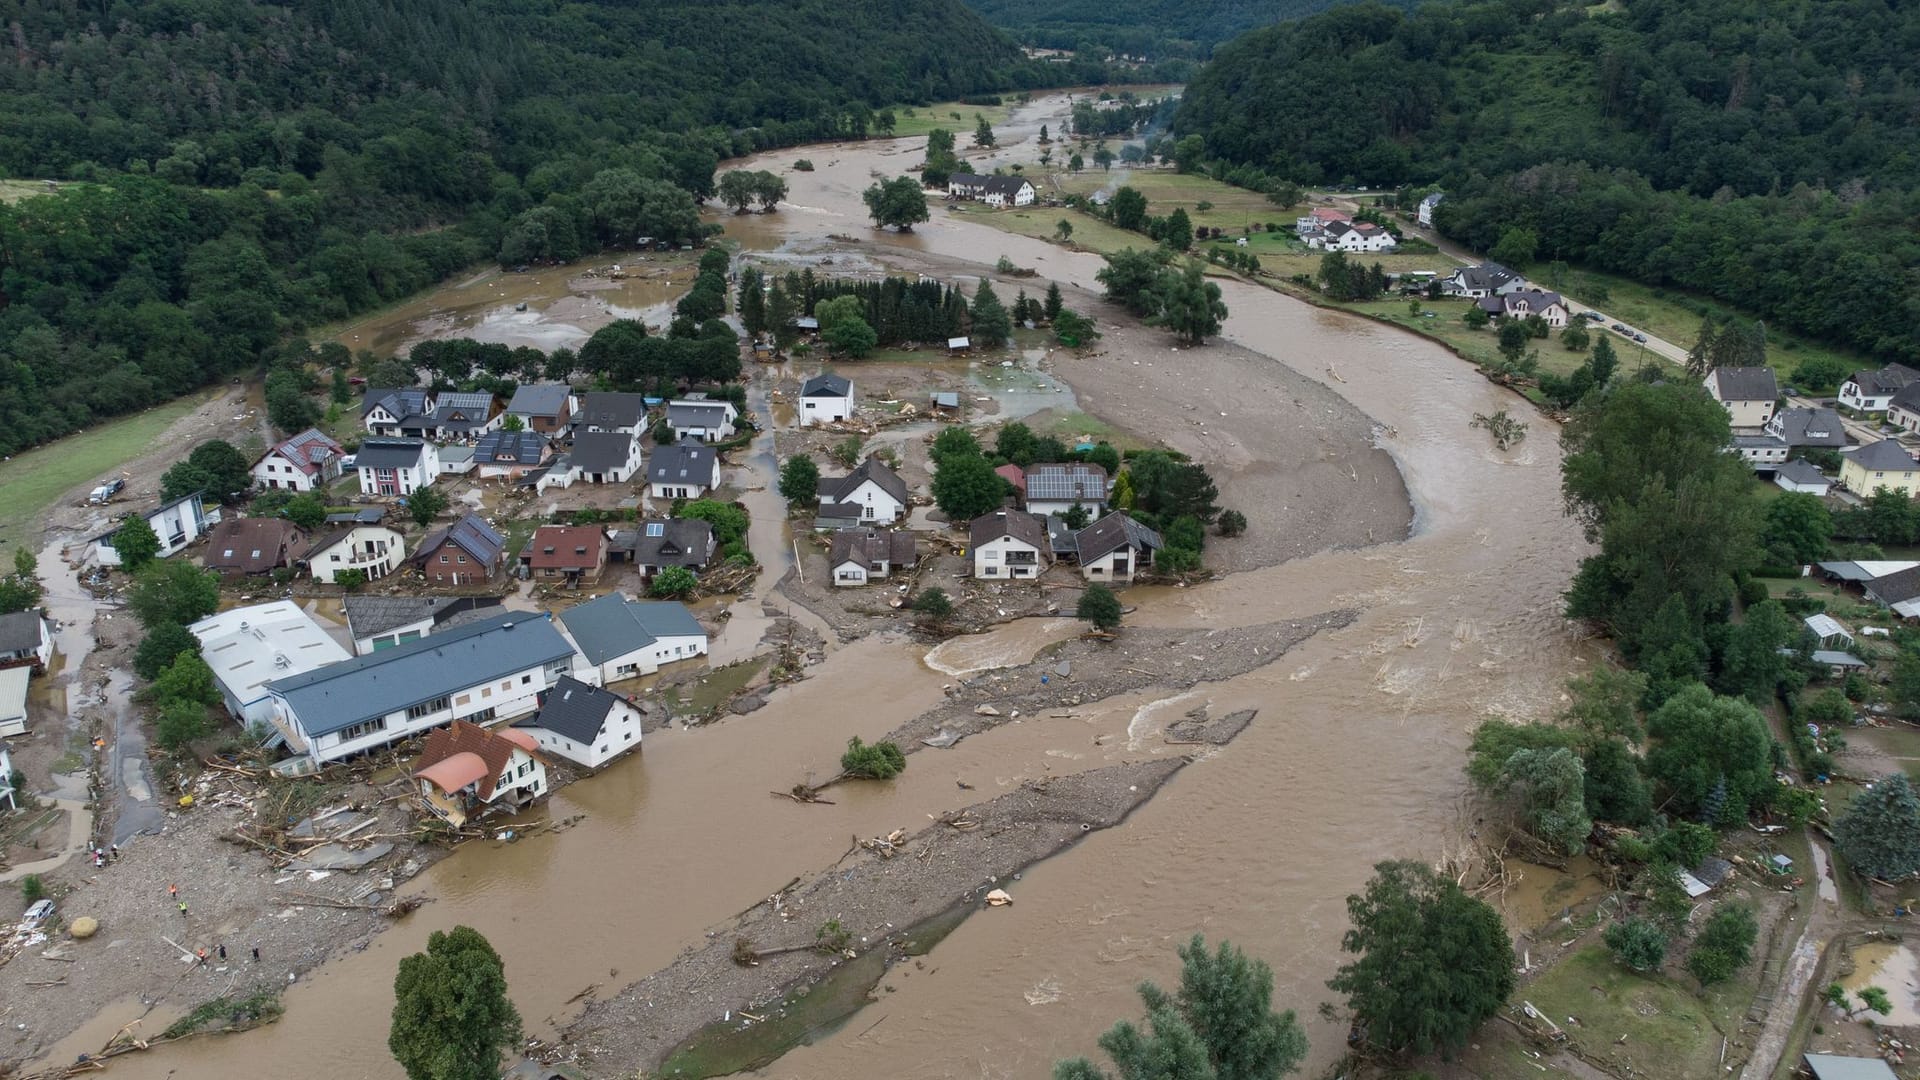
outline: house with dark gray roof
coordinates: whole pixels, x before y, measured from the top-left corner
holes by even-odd
[[[1920,381],[1914,381],[1896,391],[1889,400],[1886,411],[1886,421],[1896,428],[1909,432],[1920,431]]]
[[[1887,607],[1897,614],[1905,618],[1920,616],[1920,565],[1884,574],[1861,583],[1864,595],[1867,599]]]
[[[859,522],[888,524],[899,520],[907,510],[910,492],[904,480],[882,460],[876,457],[868,457],[847,476],[819,478],[816,491],[823,513],[828,506],[859,506]]]
[[[697,444],[675,444],[654,448],[646,469],[651,496],[656,499],[698,499],[719,485],[720,471],[717,452],[713,447]]]
[[[1840,385],[1837,397],[1841,406],[1866,413],[1879,413],[1887,410],[1895,394],[1908,385],[1920,380],[1920,370],[1903,364],[1893,363],[1876,370],[1864,370],[1856,372]]]
[[[390,596],[349,594],[343,598],[343,606],[356,654],[364,655],[429,636],[436,631],[497,614],[502,610],[502,598],[495,596]]]
[[[637,393],[593,391],[580,396],[575,425],[575,431],[639,433],[644,427],[648,409],[645,396]]]
[[[641,574],[649,579],[667,567],[676,566],[697,572],[706,567],[717,547],[711,524],[703,519],[645,519],[632,529],[622,530],[615,536],[615,550],[624,550],[625,558],[635,564]]]
[[[446,391],[438,394],[428,424],[427,437],[442,441],[471,439],[479,437],[500,427],[505,415],[498,397],[490,392],[466,392]]]
[[[854,388],[851,380],[831,373],[822,373],[805,381],[801,387],[799,421],[802,426],[828,423],[850,419],[854,410]]]
[[[641,470],[642,458],[639,438],[636,434],[620,432],[584,432],[575,435],[572,447],[567,456],[569,467],[580,479],[590,483],[627,483]]]
[[[997,207],[1030,205],[1037,199],[1037,191],[1032,183],[1023,177],[964,173],[950,175],[948,182],[948,197],[978,201]]]
[[[1824,497],[1830,492],[1832,482],[1820,469],[1804,459],[1796,459],[1782,463],[1775,471],[1774,482],[1778,487],[1791,492],[1802,492]]]
[[[1035,463],[1025,469],[1021,486],[1024,492],[1025,506],[1029,513],[1042,516],[1065,513],[1077,504],[1097,517],[1106,510],[1111,483],[1102,466],[1083,462],[1067,463]]]
[[[359,477],[362,495],[378,497],[401,497],[431,485],[439,474],[437,447],[419,438],[368,438],[363,441],[355,456],[354,467]]]
[[[560,678],[545,698],[538,713],[514,723],[514,728],[531,734],[540,750],[566,759],[588,769],[597,769],[626,752],[641,748],[644,722],[642,710],[626,697],[568,676]]]
[[[1443,294],[1477,300],[1484,297],[1499,295],[1523,288],[1527,282],[1521,275],[1497,263],[1489,261],[1475,266],[1458,268],[1441,282]]]
[[[212,529],[202,559],[203,568],[223,575],[242,576],[265,575],[282,568],[291,569],[295,562],[303,558],[309,549],[309,539],[304,531],[292,522],[281,517],[226,519]]]
[[[426,535],[410,561],[428,581],[437,585],[452,586],[485,584],[506,562],[506,539],[476,514],[469,513],[450,525],[436,529]]]
[[[1052,561],[1046,526],[1041,519],[1023,511],[1002,509],[975,518],[969,525],[969,560],[975,577],[986,579],[1031,579],[1039,576]]]
[[[612,592],[563,612],[558,618],[589,666],[596,670],[602,684],[656,673],[662,665],[706,655],[709,635],[685,605],[670,601],[632,601],[619,592]]]
[[[1777,411],[1763,429],[1766,434],[1780,439],[1791,449],[1810,447],[1839,450],[1850,449],[1854,444],[1839,414],[1831,408],[1819,407],[1795,407]]]
[[[734,435],[739,413],[732,403],[724,400],[694,397],[686,399],[678,399],[667,402],[667,421],[677,441],[695,441],[709,443],[725,441]]]
[[[407,388],[380,389],[370,388],[363,398],[361,405],[362,422],[368,433],[375,436],[424,438],[427,433],[432,412],[435,406],[435,396],[431,391],[411,387]]]
[[[1884,439],[1843,453],[1839,479],[1842,486],[1855,494],[1866,497],[1883,488],[1904,493],[1910,497],[1920,493],[1920,464],[1904,446],[1892,439]]]
[[[1076,533],[1075,545],[1081,572],[1086,580],[1107,583],[1129,583],[1140,570],[1153,564],[1155,553],[1165,546],[1161,535],[1143,525],[1124,512],[1115,511]]]
[[[563,433],[572,422],[575,410],[576,400],[571,387],[563,383],[524,384],[517,388],[505,411],[506,415],[518,418],[526,429],[550,437]]]
[[[837,531],[831,540],[828,563],[834,585],[843,587],[864,585],[872,581],[885,580],[895,572],[913,568],[916,560],[916,546],[914,534],[908,531],[863,527]]]
[[[344,450],[336,441],[314,429],[308,429],[285,440],[266,451],[250,468],[256,486],[265,489],[277,489],[304,492],[323,486],[341,475]]]
[[[23,666],[41,669],[50,661],[53,643],[51,629],[42,612],[38,608],[0,615],[0,668]]]
[[[165,558],[177,553],[205,534],[222,519],[221,509],[216,505],[209,508],[203,500],[204,492],[197,491],[136,515],[145,520],[161,543],[155,558]],[[119,531],[117,526],[111,531],[91,538],[95,560],[100,566],[117,567],[123,564],[114,543]]]
[[[1486,295],[1477,300],[1478,307],[1497,318],[1523,320],[1537,316],[1551,329],[1565,328],[1570,318],[1570,310],[1559,293],[1528,287],[1507,292]]]
[[[1755,429],[1764,427],[1773,417],[1779,394],[1776,377],[1772,369],[1767,367],[1715,367],[1705,377],[1703,384],[1709,393],[1727,409],[1734,429]]]
[[[273,700],[272,724],[289,747],[320,765],[393,743],[460,718],[481,725],[531,712],[558,678],[573,671],[578,657],[546,615],[515,611],[484,618],[420,639],[267,684]]]

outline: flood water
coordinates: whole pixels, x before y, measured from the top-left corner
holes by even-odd
[[[470,845],[412,885],[435,902],[287,991],[285,1020],[255,1032],[115,1062],[115,1076],[399,1078],[384,1042],[395,965],[433,930],[467,922],[484,932],[505,957],[510,985],[532,1035],[567,1017],[565,1001],[594,983],[609,992],[671,961],[681,949],[796,875],[811,875],[841,856],[849,837],[920,826],[929,814],[992,796],[1028,778],[1178,750],[1131,737],[1201,703],[1217,713],[1256,707],[1260,716],[1236,741],[1180,774],[1123,827],[1098,834],[1008,886],[1018,902],[973,916],[855,1023],[763,1070],[776,1077],[1046,1077],[1055,1058],[1094,1051],[1094,1038],[1121,1016],[1138,1016],[1137,982],[1176,978],[1174,946],[1196,933],[1232,940],[1275,968],[1275,1003],[1298,1010],[1314,1044],[1309,1075],[1336,1057],[1344,1031],[1316,1016],[1346,923],[1344,902],[1381,858],[1437,858],[1464,837],[1462,755],[1470,728],[1489,712],[1537,718],[1557,709],[1562,681],[1589,659],[1560,615],[1561,596],[1583,546],[1560,512],[1557,432],[1543,420],[1513,453],[1495,453],[1469,418],[1519,404],[1436,345],[1247,285],[1224,281],[1228,338],[1318,381],[1337,365],[1336,390],[1394,433],[1386,440],[1416,504],[1416,535],[1401,543],[1323,553],[1187,589],[1133,590],[1134,624],[1188,627],[1240,626],[1353,606],[1360,617],[1239,678],[1199,686],[1168,708],[1151,692],[1121,696],[1062,719],[1026,719],[914,759],[890,786],[842,785],[833,806],[798,806],[765,793],[829,774],[848,735],[872,738],[937,701],[948,671],[1029,657],[1061,631],[1044,620],[1025,620],[932,657],[905,641],[868,639],[839,649],[762,711],[701,729],[650,734],[642,754],[560,794],[534,816],[589,815],[577,829],[512,845]],[[922,139],[768,153],[746,167],[780,169],[792,187],[791,206],[751,221],[750,247],[793,252],[833,234],[991,265],[998,255],[1091,290],[1100,259],[943,217],[902,238],[870,230],[858,195],[876,172],[896,174],[921,156]],[[1033,127],[1065,103],[1043,99],[1010,128]],[[786,167],[804,155],[819,171],[795,174]]]

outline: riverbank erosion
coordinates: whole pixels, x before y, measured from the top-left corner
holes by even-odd
[[[1182,757],[1118,765],[1063,777],[1035,780],[997,798],[948,814],[910,836],[892,834],[871,849],[854,846],[844,858],[805,884],[770,898],[727,926],[708,933],[708,942],[665,968],[588,1007],[579,1020],[564,1029],[564,1040],[595,1075],[613,1076],[657,1068],[674,1049],[707,1025],[745,1014],[777,1019],[783,997],[869,949],[892,947],[896,936],[958,904],[980,905],[992,889],[1016,888],[1015,876],[1032,864],[1068,848],[1088,834],[1119,825],[1191,760]]]

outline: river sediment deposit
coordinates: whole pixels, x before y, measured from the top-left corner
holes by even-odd
[[[932,220],[905,236],[870,228],[859,192],[921,160],[923,138],[780,150],[740,164],[780,172],[792,189],[779,213],[725,221],[757,259],[836,250],[831,235],[855,236],[862,259],[907,269],[990,276],[1000,255],[1062,285],[1075,305],[1117,330],[1086,356],[1056,350],[1044,363],[1092,417],[1192,454],[1215,472],[1223,502],[1248,514],[1249,536],[1208,547],[1227,575],[1187,588],[1135,587],[1122,636],[1164,641],[1166,660],[1197,654],[1205,635],[1245,631],[1251,640],[1343,612],[1288,648],[1203,681],[1127,684],[1058,718],[1003,723],[943,749],[917,751],[896,781],[833,787],[833,805],[802,806],[767,794],[832,775],[849,736],[872,740],[946,704],[958,670],[979,680],[978,657],[1026,665],[1067,634],[1049,620],[1022,620],[939,650],[955,663],[931,667],[925,644],[882,631],[839,646],[751,715],[649,734],[642,754],[557,793],[544,813],[587,817],[573,830],[509,845],[468,845],[404,887],[435,901],[285,990],[286,1018],[266,1028],[116,1060],[114,1077],[398,1078],[384,1045],[395,966],[433,931],[464,923],[482,930],[500,951],[529,1034],[551,1040],[590,1003],[673,963],[786,882],[835,864],[853,836],[876,837],[1046,781],[1195,750],[1154,739],[1200,707],[1221,718],[1259,710],[1230,746],[1200,748],[1199,761],[1125,820],[1022,872],[1014,905],[970,918],[859,1018],[764,1069],[779,1077],[1046,1077],[1055,1059],[1087,1052],[1116,1018],[1137,1015],[1139,980],[1172,981],[1176,946],[1195,933],[1231,940],[1275,968],[1275,1005],[1298,1010],[1313,1043],[1309,1074],[1340,1054],[1345,1028],[1317,1016],[1347,923],[1344,902],[1381,858],[1437,858],[1462,838],[1463,752],[1471,727],[1489,713],[1544,718],[1562,705],[1561,684],[1591,657],[1562,615],[1561,595],[1585,544],[1560,512],[1557,429],[1542,419],[1515,449],[1499,452],[1469,421],[1520,402],[1435,344],[1232,279],[1220,283],[1230,312],[1221,343],[1189,349],[1094,299],[1100,258],[948,216],[936,200]],[[1050,95],[1016,111],[988,165],[1034,158],[1027,135],[1062,115],[1064,99]]]

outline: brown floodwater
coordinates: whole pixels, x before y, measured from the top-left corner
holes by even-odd
[[[923,647],[873,637],[837,650],[762,711],[691,731],[649,735],[644,752],[560,794],[534,816],[589,815],[570,832],[508,844],[471,844],[410,885],[435,901],[286,992],[287,1016],[278,1025],[115,1063],[114,1075],[248,1078],[398,1078],[384,1051],[396,962],[432,930],[466,922],[484,931],[501,952],[530,1034],[566,1020],[565,1001],[594,983],[608,992],[669,962],[709,929],[797,875],[813,874],[840,857],[850,836],[919,826],[926,814],[989,797],[1024,779],[1182,749],[1149,736],[1200,703],[1217,713],[1257,707],[1259,718],[1230,747],[1214,750],[1121,827],[1096,835],[1010,884],[1014,906],[981,912],[926,957],[926,972],[896,982],[855,1024],[764,1069],[764,1076],[1045,1077],[1056,1057],[1087,1052],[1115,1018],[1138,1014],[1137,981],[1172,981],[1175,945],[1196,933],[1231,939],[1274,966],[1277,1002],[1298,1009],[1314,1043],[1310,1072],[1332,1060],[1342,1044],[1315,1010],[1338,961],[1346,895],[1362,886],[1375,860],[1436,857],[1460,845],[1472,824],[1461,767],[1468,731],[1489,712],[1541,717],[1556,710],[1563,680],[1591,657],[1561,617],[1561,593],[1583,548],[1559,510],[1557,432],[1548,422],[1517,449],[1499,454],[1467,422],[1518,401],[1433,344],[1253,287],[1222,281],[1231,316],[1224,336],[1318,381],[1336,366],[1344,379],[1332,385],[1391,432],[1381,444],[1395,456],[1416,508],[1412,538],[1367,549],[1326,552],[1188,589],[1132,590],[1140,625],[1228,627],[1355,607],[1354,624],[1305,642],[1276,663],[1163,703],[1151,691],[1108,700],[1066,719],[1029,719],[917,756],[899,781],[837,788],[835,806],[801,807],[765,794],[833,769],[850,734],[871,738],[936,702],[950,675],[930,665]],[[872,248],[901,247],[990,265],[1002,253],[1043,276],[1094,289],[1099,259],[943,216],[897,239],[868,228],[858,192],[919,158],[923,139],[764,154],[748,167],[780,168],[792,186],[791,206],[752,220],[749,247],[794,250],[850,233]],[[931,664],[962,671],[980,660],[1029,657],[1061,630],[1033,619],[948,647]],[[1063,101],[1043,98],[1020,118],[1056,117]],[[816,163],[813,173],[786,169],[802,155]]]

